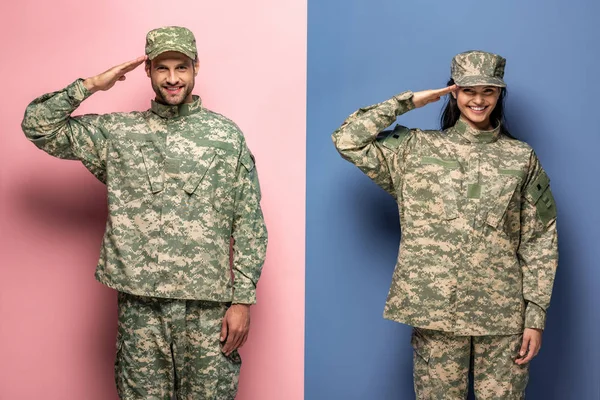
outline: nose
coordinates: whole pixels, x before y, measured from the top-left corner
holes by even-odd
[[[175,70],[171,69],[170,71],[169,69],[169,74],[167,78],[167,84],[172,85],[174,85],[178,83],[179,79],[177,75]]]
[[[475,104],[479,105],[483,105],[485,103],[484,96],[480,94],[476,94],[473,100]]]

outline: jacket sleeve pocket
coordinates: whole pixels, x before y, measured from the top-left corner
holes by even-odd
[[[531,204],[535,205],[537,214],[544,225],[546,225],[551,221],[556,218],[556,207],[554,199],[550,189],[550,180],[546,173],[543,170],[534,181],[529,185],[525,197]]]

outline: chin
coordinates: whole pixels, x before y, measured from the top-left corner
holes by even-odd
[[[475,116],[469,115],[468,118],[473,124],[481,125],[485,125],[489,123],[490,119],[490,117],[489,115],[485,116]]]
[[[185,98],[170,98],[164,95],[162,96],[165,103],[171,105],[179,105],[183,103],[184,99]]]
[[[182,98],[181,100],[173,100],[166,102],[170,105],[176,106],[177,105],[181,105],[183,102]]]
[[[474,123],[479,125],[486,124],[487,120],[488,122],[489,120],[485,118],[471,118],[471,121]]]

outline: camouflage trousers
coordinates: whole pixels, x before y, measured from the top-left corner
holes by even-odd
[[[475,394],[477,399],[518,400],[523,398],[528,379],[528,365],[521,366],[515,363],[522,343],[522,335],[494,336],[458,336],[445,332],[414,328],[411,341],[414,349],[414,383],[417,400],[463,400],[467,398],[469,369],[473,368]]]
[[[118,393],[121,400],[171,400],[174,393],[178,400],[229,400],[235,398],[241,362],[239,355],[235,350],[228,358],[221,352],[220,337],[221,326],[228,304],[214,302],[164,299],[136,296],[119,292],[118,299],[119,312],[118,325],[117,354],[115,364],[115,377]]]

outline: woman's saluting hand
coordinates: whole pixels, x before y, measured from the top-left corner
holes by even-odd
[[[453,85],[445,88],[434,90],[426,90],[413,93],[413,102],[416,108],[422,107],[430,103],[438,101],[441,97],[458,89],[458,85]]]

